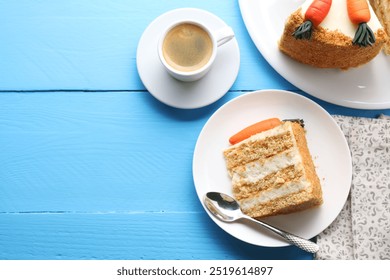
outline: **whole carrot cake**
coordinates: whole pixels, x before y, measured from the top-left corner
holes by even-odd
[[[359,66],[365,64],[374,58],[380,51],[388,39],[385,31],[368,1],[364,0],[353,1],[349,0],[307,0],[295,11],[290,15],[285,24],[284,31],[279,42],[279,49],[284,53],[294,59],[302,63],[321,68],[335,68],[346,69]],[[357,2],[361,6],[354,6]]]

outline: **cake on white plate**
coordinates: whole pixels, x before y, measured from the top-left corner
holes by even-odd
[[[254,218],[258,218],[295,212],[322,205],[322,189],[308,148],[304,128],[297,122],[285,121],[275,127],[256,134],[227,148],[224,152],[228,174],[231,178],[233,196],[239,201],[242,212]]]
[[[368,1],[369,0],[361,0],[360,3],[366,6],[366,15],[358,17],[350,11],[347,5],[348,0],[307,0],[295,11],[286,19],[284,30],[279,42],[279,49],[284,53],[299,62],[320,68],[333,68],[348,69],[352,67],[357,67],[367,63],[377,56],[386,42],[388,41],[388,37],[383,27]]]

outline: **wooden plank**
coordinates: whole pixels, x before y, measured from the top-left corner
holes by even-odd
[[[23,0],[8,1],[0,0],[0,7],[0,79],[0,90],[31,90],[74,89],[111,90],[143,90],[144,88],[139,78],[136,67],[136,51],[139,39],[146,28],[155,18],[167,11],[178,8],[189,7],[205,9],[219,16],[236,31],[236,35],[241,51],[241,70],[233,89],[246,90],[265,88],[274,88],[295,89],[272,69],[262,57],[252,42],[243,23],[237,1],[215,0],[216,1],[201,0],[197,1],[185,0],[157,1],[153,0],[135,1],[120,0],[112,1],[95,0],[83,1],[72,0],[68,1],[50,0],[35,1]]]
[[[179,110],[163,105],[145,92],[44,92],[40,93],[0,93],[0,212],[75,211],[199,211],[200,207],[194,188],[192,177],[192,163],[193,151],[198,136],[203,126],[212,113],[225,102],[242,94],[241,92],[230,92],[221,100],[207,107],[196,110]],[[341,107],[331,106],[331,113],[341,112]]]
[[[311,255],[291,246],[279,248],[268,248],[254,246],[233,238],[218,227],[203,213],[182,212],[182,213],[77,213],[37,214],[0,214],[0,259],[26,259],[30,260],[39,259],[59,259],[63,260],[72,259],[126,259],[130,260],[161,259],[218,259],[222,260],[229,259],[310,259]]]
[[[141,210],[148,211],[198,209],[198,204],[192,180],[192,156],[197,137],[208,116],[215,107],[195,111],[191,113],[185,110],[174,110],[158,102],[147,93],[120,93],[24,93],[0,94],[1,103],[0,118],[0,160],[2,167],[0,171],[0,212],[53,211]]]

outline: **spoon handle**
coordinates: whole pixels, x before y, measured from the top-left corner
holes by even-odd
[[[311,241],[295,235],[284,231],[268,224],[264,222],[254,219],[248,216],[244,217],[255,222],[261,225],[266,228],[282,237],[291,244],[292,244],[306,251],[311,253],[315,253],[319,250],[319,246],[315,243]]]

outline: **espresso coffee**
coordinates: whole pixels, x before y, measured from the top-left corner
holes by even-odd
[[[189,72],[195,71],[207,64],[211,57],[213,52],[213,43],[207,31],[197,25],[189,23],[183,23],[172,28],[167,34],[164,39],[162,47],[163,56],[168,64],[173,68],[180,71]]]

